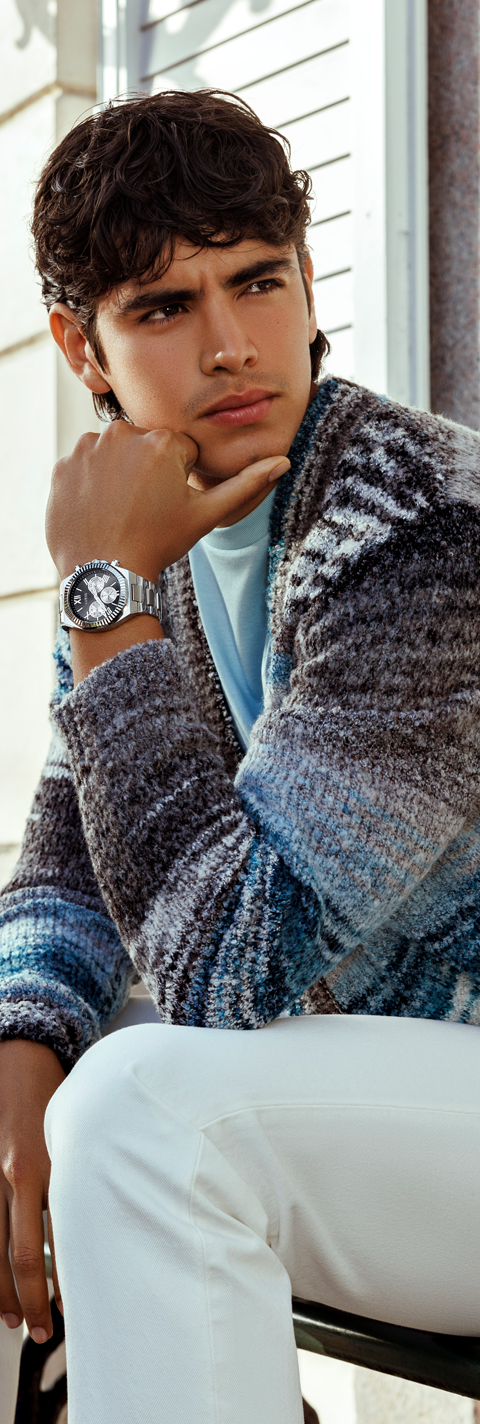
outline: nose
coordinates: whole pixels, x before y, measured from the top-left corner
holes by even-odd
[[[203,374],[210,375],[222,370],[237,375],[245,366],[250,367],[255,365],[258,359],[258,352],[242,323],[240,316],[228,302],[222,302],[215,305],[208,314],[200,364]]]

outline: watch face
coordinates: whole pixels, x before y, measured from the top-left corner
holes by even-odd
[[[107,626],[116,621],[121,614],[126,602],[126,592],[123,578],[109,565],[101,566],[95,564],[83,566],[76,574],[68,590],[67,603],[69,614],[85,627]]]

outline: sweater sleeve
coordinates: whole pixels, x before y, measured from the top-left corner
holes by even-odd
[[[213,736],[203,724],[187,689],[176,650],[170,640],[136,646],[97,669],[66,698],[54,717],[68,746],[87,844],[107,908],[164,1018],[173,1022],[245,1029],[258,1027],[284,1012],[300,1012],[303,992],[404,916],[417,923],[427,884],[438,934],[445,897],[445,879],[435,900],[435,876],[439,865],[456,864],[457,846],[478,799],[480,721],[478,580],[472,555],[480,532],[480,518],[469,506],[413,497],[400,512],[383,496],[383,515],[372,509],[373,486],[352,505],[338,500],[313,527],[287,570],[281,614],[291,645],[278,661],[289,668],[286,690],[276,707],[274,689],[234,784],[226,773]],[[445,999],[436,1016],[445,1015],[454,982],[445,976]],[[428,940],[433,926],[427,918],[422,931]]]
[[[96,1039],[127,999],[135,969],[107,912],[94,875],[84,835],[66,747],[56,727],[53,739],[28,820],[19,861],[0,897],[0,1039],[23,1038],[46,1044],[55,1050],[66,1072]],[[52,707],[58,707],[73,685],[68,635],[60,631],[55,652],[57,678]]]

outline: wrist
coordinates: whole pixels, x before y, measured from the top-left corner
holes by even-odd
[[[104,560],[93,560],[75,568],[61,583],[59,593],[60,622],[63,627],[92,633],[96,636],[132,619],[145,614],[161,623],[162,609],[161,591],[158,582],[146,578],[114,560],[110,563]]]

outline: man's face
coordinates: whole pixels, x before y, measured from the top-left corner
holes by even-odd
[[[172,263],[163,277],[144,284],[133,281],[111,292],[98,306],[97,329],[105,357],[104,375],[132,422],[143,429],[166,428],[190,435],[199,447],[198,472],[209,481],[226,479],[254,461],[273,454],[287,454],[308,405],[312,388],[309,346],[317,331],[313,305],[309,316],[305,289],[295,247],[275,248],[255,239],[246,239],[229,248],[198,250],[185,241],[177,242]]]

